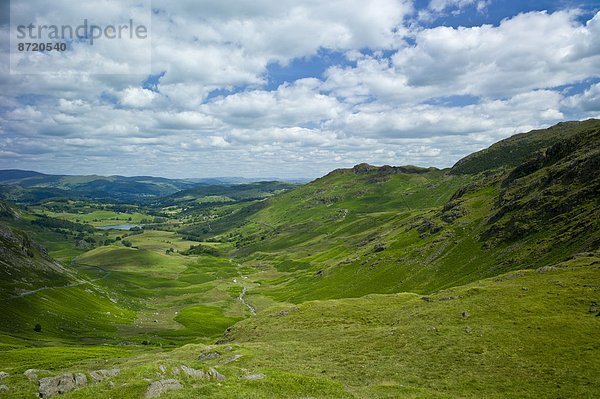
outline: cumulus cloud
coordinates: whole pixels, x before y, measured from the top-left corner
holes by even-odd
[[[551,14],[544,12],[532,12],[505,20],[498,26],[486,26],[467,28],[437,27],[418,31],[415,36],[415,45],[402,48],[393,55],[390,60],[367,57],[359,61],[356,68],[332,68],[328,74],[329,88],[340,95],[349,97],[374,95],[378,98],[388,98],[394,101],[420,101],[438,95],[468,95],[494,97],[511,96],[525,91],[559,86],[583,80],[599,74],[600,50],[595,39],[599,34],[600,13],[583,26],[575,21],[576,12],[558,12]]]
[[[159,77],[150,85],[146,84],[148,72],[135,73],[143,59],[126,56],[128,49],[106,48],[106,54],[122,56],[129,74],[96,74],[77,71],[88,55],[82,49],[61,61],[61,71],[46,75],[10,75],[5,63],[0,70],[0,167],[20,167],[51,172],[145,174],[176,176],[242,175],[249,176],[318,176],[334,168],[363,162],[447,167],[459,158],[512,134],[553,124],[564,119],[600,116],[600,12],[583,23],[577,10],[524,13],[506,18],[498,23],[467,28],[446,26],[422,27],[408,19],[423,11],[433,13],[483,9],[489,2],[470,0],[432,0],[425,9],[417,10],[409,0],[341,1],[261,0],[236,4],[188,0],[173,2],[154,0],[152,24],[152,74]],[[295,70],[297,77],[275,88],[267,85],[267,66],[278,62],[283,69],[294,60],[316,57],[323,48],[346,56],[321,75]],[[111,71],[108,56],[95,60],[105,71]],[[39,1],[40,13],[53,13],[51,6]],[[98,17],[109,18],[115,10],[101,10]],[[3,27],[0,38],[6,42],[9,32]]]
[[[150,90],[138,87],[129,87],[120,94],[120,102],[122,105],[139,108],[149,106],[158,94]]]

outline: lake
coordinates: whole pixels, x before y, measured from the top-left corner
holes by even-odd
[[[103,226],[99,226],[96,228],[103,230],[112,230],[110,229],[119,230],[129,230],[132,228],[137,227],[142,228],[143,226],[135,224],[125,223],[123,224],[115,225]]]

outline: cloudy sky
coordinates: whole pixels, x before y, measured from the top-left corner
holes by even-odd
[[[145,175],[176,177],[240,176],[251,177],[318,177],[333,169],[360,163],[449,167],[460,158],[510,135],[563,121],[600,117],[600,6],[597,1],[419,0],[259,0],[249,1],[153,0],[146,10],[135,3],[140,19],[151,16],[149,41],[144,41],[140,52],[121,42],[72,43],[50,71],[42,67],[53,56],[27,55],[20,62],[39,69],[37,74],[10,69],[15,56],[9,14],[17,15],[25,0],[2,1],[0,33],[0,168],[21,168],[51,173]],[[25,3],[36,11],[33,22],[62,23],[70,2],[33,0]],[[117,15],[128,15],[121,2],[101,0],[86,3],[85,18],[107,23]]]

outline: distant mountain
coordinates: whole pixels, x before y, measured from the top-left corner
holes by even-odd
[[[256,180],[235,177],[229,178],[170,179],[157,177],[145,176],[126,177],[122,176],[107,176],[89,175],[85,176],[71,175],[51,175],[30,171],[14,170],[0,170],[0,198],[13,201],[28,203],[33,203],[53,198],[84,199],[92,199],[110,202],[115,201],[120,202],[137,201],[149,198],[168,196],[177,192],[199,186],[208,186],[217,187],[251,183]]]

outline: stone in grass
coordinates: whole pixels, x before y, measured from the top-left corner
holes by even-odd
[[[30,381],[33,380],[37,380],[38,378],[38,373],[45,371],[43,370],[33,369],[29,369],[25,371],[24,374]]]
[[[113,369],[105,370],[98,370],[90,371],[90,375],[94,381],[94,382],[98,382],[106,380],[106,379],[114,377],[120,374],[121,370],[117,368]]]
[[[145,398],[149,399],[154,398],[160,396],[163,392],[174,390],[178,390],[183,388],[182,384],[176,379],[165,379],[157,381],[151,383],[146,393]]]
[[[199,357],[198,359],[201,361],[208,360],[220,357],[221,355],[221,354],[215,351],[214,352],[210,352],[202,353]]]
[[[0,385],[0,392],[8,392],[9,390],[9,388],[5,385]]]
[[[50,398],[58,394],[63,394],[71,391],[75,389],[87,385],[87,377],[83,374],[77,373],[75,374],[66,374],[54,377],[49,377],[40,379],[39,384],[39,398]]]
[[[216,371],[214,368],[210,368],[208,372],[201,370],[199,370],[183,365],[179,368],[174,369],[175,374],[178,374],[180,371],[188,377],[205,379],[208,380],[224,380],[225,376]],[[177,373],[175,373],[175,370],[177,370]]]
[[[9,376],[9,374],[5,372],[1,371],[0,374],[0,380],[2,380],[7,377]]]
[[[220,381],[225,380],[225,376],[221,374],[213,368],[210,368],[208,373],[211,379],[217,380]]]
[[[181,367],[181,371],[186,375],[193,378],[209,378],[208,374],[201,370],[199,370],[183,365]]]
[[[228,358],[221,363],[223,364],[227,364],[237,360],[243,356],[242,354],[237,354]]]

